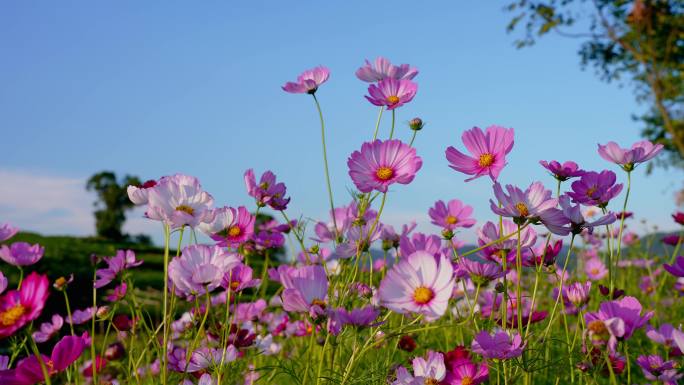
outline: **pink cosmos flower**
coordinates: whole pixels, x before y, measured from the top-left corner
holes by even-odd
[[[674,344],[674,333],[679,330],[674,328],[671,324],[665,323],[656,329],[650,325],[646,325],[646,336],[651,340],[656,343],[661,344],[667,347],[672,347]]]
[[[78,325],[86,323],[94,317],[97,311],[97,307],[89,307],[82,310],[80,309],[73,311],[71,318],[67,317],[66,321],[73,325]]]
[[[679,212],[679,211],[672,214],[672,216],[673,220],[678,224],[683,225],[684,227],[684,212]],[[0,235],[0,239],[2,238]]]
[[[478,285],[485,285],[491,281],[501,277],[505,274],[500,265],[493,263],[483,263],[466,258],[461,258],[458,266],[461,271],[468,274],[473,282]]]
[[[148,203],[148,196],[150,189],[154,188],[158,183],[156,180],[149,180],[138,186],[129,185],[127,188],[127,194],[132,203],[136,205],[143,205]]]
[[[409,102],[414,98],[418,88],[418,85],[410,80],[399,80],[391,78],[386,78],[375,84],[371,84],[368,88],[368,92],[370,96],[365,96],[368,101],[377,106],[385,106],[388,110],[392,110],[401,106]]]
[[[441,200],[435,201],[435,206],[429,209],[428,213],[432,221],[430,222],[445,229],[454,230],[459,227],[468,228],[472,227],[476,223],[475,219],[470,217],[473,211],[472,207],[468,205],[464,205],[459,199],[453,199],[446,204]]]
[[[477,334],[472,342],[472,351],[486,358],[504,360],[514,358],[521,355],[525,346],[520,335],[516,331],[510,334],[505,331],[500,330],[491,335],[487,331],[483,330]]]
[[[32,336],[35,342],[40,343],[46,342],[56,334],[57,334],[62,327],[64,322],[63,318],[60,315],[56,314],[51,317],[51,322],[46,322],[41,324],[39,330],[33,333]]]
[[[411,80],[418,74],[418,70],[412,67],[408,64],[394,65],[387,59],[379,56],[372,64],[369,60],[365,60],[365,65],[358,69],[355,74],[360,80],[371,83],[380,81],[389,78],[400,80],[404,79]]]
[[[608,161],[622,166],[625,171],[630,171],[634,169],[636,165],[648,161],[657,155],[664,147],[662,144],[654,144],[647,140],[643,140],[637,142],[632,145],[631,149],[623,149],[616,143],[611,141],[604,145],[598,144],[598,152],[601,157]]]
[[[282,270],[280,277],[281,282],[285,289],[282,295],[283,308],[287,311],[308,313],[314,318],[321,316],[324,312],[328,298],[328,281],[326,273],[323,267],[319,265],[312,265],[292,269]]]
[[[412,254],[418,251],[423,251],[435,256],[438,257],[442,254],[442,249],[441,247],[442,241],[438,235],[427,235],[419,232],[415,232],[410,237],[407,235],[401,236],[399,242],[400,252],[400,256],[404,257]]]
[[[200,224],[200,229],[216,241],[218,246],[227,247],[236,247],[250,239],[254,231],[255,218],[243,205],[237,208],[226,207],[215,209],[212,221]]]
[[[391,384],[396,385],[411,385],[434,384],[440,384],[447,374],[443,354],[438,352],[428,351],[427,359],[422,357],[417,357],[412,360],[413,372],[412,376],[407,369],[402,366],[397,368],[396,375],[397,379]]]
[[[574,177],[578,177],[584,174],[586,172],[580,169],[576,163],[571,161],[567,161],[561,164],[557,161],[552,161],[548,162],[543,160],[539,162],[544,168],[548,170],[555,179],[562,182]]]
[[[522,224],[529,219],[534,220],[542,216],[557,205],[558,200],[552,197],[551,191],[544,188],[542,182],[534,182],[524,191],[512,185],[505,185],[509,195],[505,194],[500,184],[496,182],[493,187],[495,196],[502,207],[498,207],[497,203],[490,199],[490,208],[496,214],[506,217],[512,217],[516,223]]]
[[[192,297],[205,294],[208,291],[212,291],[220,285],[225,274],[233,267],[240,263],[239,258],[233,253],[226,251],[218,246],[195,245],[191,245],[184,248],[179,258],[175,256],[169,264],[168,269],[169,278],[175,287],[175,293],[182,297]]]
[[[581,282],[576,282],[564,287],[563,288],[568,299],[572,304],[579,308],[588,302],[590,297],[590,292],[592,284],[591,280],[583,283]]]
[[[329,69],[323,66],[319,66],[314,68],[306,70],[298,76],[296,82],[288,82],[281,88],[285,91],[291,93],[302,93],[315,94],[319,86],[326,82],[329,79],[330,73]]]
[[[49,282],[47,276],[32,272],[23,281],[21,287],[17,290],[10,290],[0,297],[0,339],[5,338],[13,334],[18,330],[29,322],[34,320],[40,315],[49,294]]]
[[[636,360],[637,363],[641,368],[645,378],[651,381],[659,381],[666,385],[677,385],[678,381],[684,374],[678,374],[677,367],[675,361],[664,361],[663,358],[657,355],[641,355]]]
[[[0,225],[0,242],[3,242],[11,238],[17,233],[19,229],[12,226],[8,223],[7,223]]]
[[[251,287],[257,287],[261,283],[261,279],[253,279],[253,273],[252,268],[239,262],[238,264],[232,267],[229,271],[225,273],[222,279],[221,286],[228,290],[228,289],[233,291],[238,292]]]
[[[676,277],[684,277],[684,256],[677,256],[673,264],[672,265],[668,264],[664,264],[663,266],[665,270],[671,274]]]
[[[108,295],[107,295],[106,299],[110,302],[115,302],[119,301],[125,297],[127,290],[127,285],[124,281],[120,285],[116,286],[112,293]]]
[[[9,247],[5,245],[0,246],[0,258],[6,262],[15,266],[29,266],[39,261],[43,256],[45,248],[39,245],[40,244],[31,245],[25,242],[15,242]]]
[[[558,199],[561,209],[552,208],[541,215],[541,222],[553,233],[559,235],[566,235],[570,233],[575,234],[580,234],[584,229],[588,229],[589,233],[593,232],[594,227],[599,226],[607,225],[616,221],[616,215],[611,212],[591,222],[584,219],[580,204],[572,205],[570,197],[566,193]]]
[[[486,363],[476,364],[466,357],[457,359],[447,365],[447,375],[442,383],[450,385],[478,385],[488,380],[488,367]]]
[[[388,186],[395,183],[408,184],[414,179],[417,172],[422,166],[422,159],[416,155],[416,149],[398,140],[376,141],[363,143],[360,151],[354,151],[348,159],[349,174],[359,191],[366,193],[373,191],[387,192]]]
[[[349,311],[343,308],[336,309],[337,318],[342,325],[350,325],[359,327],[363,327],[371,325],[379,315],[381,311],[370,306],[360,308],[356,308]]]
[[[183,226],[197,227],[201,222],[209,222],[214,218],[211,209],[214,200],[208,192],[203,191],[197,178],[181,174],[177,174],[163,179],[148,193],[149,204],[145,215],[150,219],[162,221],[173,228],[179,228]]]
[[[600,304],[598,312],[587,312],[584,317],[589,334],[593,343],[597,343],[608,342],[608,346],[611,352],[615,352],[618,340],[625,340],[631,337],[634,332],[645,325],[654,314],[653,311],[646,312],[642,317],[642,306],[636,298],[627,296],[618,300],[604,302]]]
[[[462,135],[462,140],[465,146],[472,156],[468,156],[455,149],[454,147],[448,147],[446,151],[446,156],[451,168],[468,175],[474,176],[465,180],[470,181],[485,175],[489,175],[493,181],[496,181],[501,171],[506,164],[505,156],[511,151],[514,143],[514,130],[505,128],[498,126],[489,126],[484,133],[479,127],[475,127],[470,130],[465,131]]]
[[[436,320],[445,313],[454,286],[453,273],[453,267],[449,260],[443,256],[437,259],[432,255],[423,251],[418,251],[403,258],[389,271],[381,282],[379,288],[379,295],[380,303],[387,308],[401,314],[409,312],[423,314],[428,321]]]
[[[484,248],[480,252],[483,258],[502,264],[504,256],[509,264],[515,261],[517,250],[517,236],[513,235],[507,239]],[[498,223],[488,222],[478,230],[478,246],[482,247],[503,237],[517,232],[517,225],[509,220],[502,220],[503,234],[499,234],[500,230]],[[521,231],[521,248],[523,251],[523,258],[525,254],[536,242],[537,238],[537,232],[529,225]]]
[[[598,281],[606,277],[608,273],[608,270],[603,262],[598,258],[591,258],[586,262],[585,267],[585,272],[590,280],[594,281]]]
[[[117,250],[116,256],[111,257],[105,257],[104,260],[109,267],[96,270],[96,280],[94,284],[94,288],[100,288],[105,286],[113,281],[119,273],[130,268],[139,266],[144,262],[136,259],[135,253],[131,250]]]
[[[523,266],[533,267],[541,265],[549,267],[555,264],[556,258],[562,249],[563,243],[562,239],[559,239],[554,242],[550,242],[547,244],[542,244],[532,250],[528,258],[522,260]]]
[[[0,294],[2,294],[6,289],[8,285],[8,280],[2,272],[0,270]]]
[[[248,169],[244,175],[245,184],[249,195],[255,198],[257,204],[261,207],[268,205],[275,210],[285,210],[291,198],[285,198],[287,191],[285,184],[281,182],[277,182],[275,174],[273,172],[269,171],[264,172],[260,178],[258,185],[252,169]]]
[[[623,184],[615,184],[616,180],[616,174],[611,171],[605,170],[600,173],[592,172],[587,172],[581,176],[579,180],[574,181],[571,185],[572,191],[567,192],[567,195],[571,197],[573,202],[589,206],[598,206],[602,208],[606,207],[609,201],[616,197],[622,190]]]
[[[336,234],[339,235],[344,234],[351,227],[356,215],[356,205],[352,204],[351,205],[342,207],[335,208],[331,214],[331,218],[334,217],[334,222],[332,219],[328,222],[317,222],[314,228],[314,231],[317,237],[314,240],[321,243],[330,242],[336,239]],[[337,228],[334,227],[336,223]]]

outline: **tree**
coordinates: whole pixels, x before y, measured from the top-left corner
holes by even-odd
[[[122,227],[126,219],[125,212],[133,208],[133,204],[128,198],[126,190],[128,185],[140,185],[140,181],[138,177],[126,175],[120,184],[118,182],[115,173],[110,171],[103,171],[90,177],[86,185],[86,190],[97,192],[98,200],[94,204],[96,209],[94,212],[96,223],[96,231],[98,236],[111,240],[120,241],[126,238],[122,232]]]
[[[524,36],[515,43],[520,48],[534,44],[535,39],[552,32],[566,37],[584,39],[579,52],[583,66],[592,65],[603,80],[609,82],[630,79],[634,88],[637,101],[648,105],[647,113],[632,117],[643,124],[642,135],[651,141],[663,143],[670,156],[659,164],[666,167],[670,165],[684,167],[684,0],[555,0],[539,1],[519,0],[507,5],[507,10],[516,14],[507,26],[509,32],[521,26],[525,31]]]

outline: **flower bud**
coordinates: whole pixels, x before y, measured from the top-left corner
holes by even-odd
[[[411,119],[409,122],[409,126],[411,130],[417,131],[421,130],[424,126],[424,122],[419,118],[418,117]]]

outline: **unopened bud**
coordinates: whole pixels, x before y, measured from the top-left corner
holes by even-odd
[[[411,130],[417,131],[421,130],[424,126],[424,122],[419,118],[418,117],[411,119],[409,122],[409,126]]]

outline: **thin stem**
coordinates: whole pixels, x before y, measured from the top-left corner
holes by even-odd
[[[380,124],[384,109],[384,106],[381,106],[379,112],[377,119],[374,133],[373,138],[373,140],[377,139],[378,131],[379,133],[379,128]]]
[[[70,308],[70,305],[68,297],[66,290],[66,287],[63,288],[63,293],[64,297],[68,320],[72,321],[72,316]],[[74,336],[75,334],[73,324],[72,322],[69,322],[70,330],[71,335]]]
[[[164,253],[163,270],[164,274],[163,303],[163,317],[162,321],[163,331],[162,329],[163,336],[162,355],[161,360],[162,364],[161,375],[162,384],[166,385],[167,381],[167,349],[168,327],[167,323],[168,305],[168,272],[169,254],[170,232],[169,225],[165,224],[164,229],[165,244]]]
[[[38,349],[37,346],[30,333],[27,332],[29,341],[30,341],[30,346],[33,353],[38,361],[40,367],[45,381],[45,385],[51,385],[51,382],[49,372],[41,354]],[[95,374],[95,371],[92,372]]]
[[[333,223],[334,227],[335,237],[337,239],[339,235],[334,210],[334,202],[330,179],[329,172],[327,156],[326,144],[325,137],[325,127],[324,120],[321,108],[317,98],[314,93],[312,95],[314,100],[318,111],[320,120],[321,128],[321,135],[322,149],[324,165],[326,184],[328,192],[331,214],[333,218]]]
[[[95,343],[95,332],[96,314],[94,314],[93,314],[91,322],[91,353],[91,362],[93,383],[98,385],[97,376],[97,367]],[[97,289],[95,286],[96,276],[96,272],[93,272],[93,284],[92,297],[93,311],[96,313],[97,311]],[[70,319],[70,323],[73,323],[73,319]]]
[[[413,130],[412,138],[411,139],[409,145],[409,147],[412,147],[418,132],[417,130]]]
[[[617,274],[617,265],[619,262],[621,254],[621,245],[623,232],[624,228],[625,214],[630,193],[631,187],[631,171],[627,171],[627,188],[622,212],[619,232],[618,239],[617,254],[615,262],[615,270]],[[613,287],[613,283],[611,281],[611,288]],[[613,274],[612,278],[615,279],[615,277]]]
[[[393,137],[395,125],[395,111],[393,108],[392,112],[391,127],[389,138],[390,139],[394,138]]]

